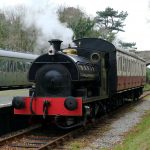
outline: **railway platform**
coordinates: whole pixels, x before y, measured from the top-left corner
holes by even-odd
[[[28,122],[29,118],[23,116],[15,115],[14,116],[12,105],[12,100],[14,96],[28,96],[28,89],[16,89],[14,90],[0,90],[0,135],[6,134],[6,133],[18,130],[19,129],[23,128],[28,126]]]
[[[0,108],[5,107],[11,106],[12,104],[12,100],[14,96],[28,96],[28,89],[14,89],[12,90],[4,90],[0,91]]]

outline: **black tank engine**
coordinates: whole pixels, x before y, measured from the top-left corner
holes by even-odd
[[[116,49],[114,45],[104,40],[96,38],[83,38],[85,39],[74,40],[76,47],[69,47],[65,49],[60,49],[62,41],[54,39],[48,42],[52,45],[47,53],[42,55],[35,59],[30,68],[28,75],[28,80],[34,84],[29,93],[29,97],[14,97],[12,104],[14,108],[14,113],[21,115],[34,115],[40,117],[47,118],[57,125],[59,128],[68,129],[86,124],[86,122],[93,120],[102,114],[123,104],[126,99],[137,99],[142,94],[142,90],[145,82],[146,66],[144,60],[128,52]]]
[[[62,96],[66,97],[67,96],[91,96],[97,94],[94,87],[99,76],[99,74],[95,65],[93,64],[87,59],[83,57],[77,55],[77,50],[74,48],[69,48],[62,51],[61,52],[60,47],[61,41],[57,40],[52,40],[50,42],[52,46],[49,52],[49,53],[43,55],[37,58],[33,63],[30,69],[28,78],[30,82],[35,82],[35,95],[38,96],[54,96],[52,97]]]

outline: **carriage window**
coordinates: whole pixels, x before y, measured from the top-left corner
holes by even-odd
[[[3,62],[0,58],[0,71],[2,71]]]
[[[122,65],[123,67],[122,62],[122,57],[120,57],[120,71],[122,71]]]
[[[27,62],[26,65],[26,69],[28,70],[29,69],[31,64],[29,63],[31,62]]]
[[[118,62],[119,62],[118,65],[118,70],[121,71],[121,57],[119,57]]]
[[[22,64],[23,70],[21,71],[26,72],[26,66],[25,62],[22,62]]]
[[[31,64],[30,62],[26,62],[25,65],[25,70],[28,71]]]
[[[125,73],[127,68],[126,67],[126,56],[124,59],[124,69]]]
[[[25,62],[17,62],[17,67],[18,71],[22,72],[26,72],[26,66]]]
[[[22,62],[17,62],[17,68],[19,72],[22,72],[23,71],[23,67]]]
[[[2,67],[2,71],[7,72],[8,72],[9,68],[9,65],[7,60],[3,60]]]
[[[0,71],[3,71],[3,60],[0,60]]]
[[[123,56],[123,72],[125,72],[125,58]]]
[[[14,68],[13,61],[14,60],[10,60],[9,63],[8,67],[9,66],[8,70],[9,72],[13,72],[14,70],[13,66]]]
[[[13,64],[14,64],[14,72],[17,72],[17,62],[15,60]]]
[[[130,59],[128,59],[128,74],[130,74]]]

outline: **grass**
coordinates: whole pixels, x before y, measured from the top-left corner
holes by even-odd
[[[150,84],[146,83],[144,86],[144,90],[143,88],[144,91],[150,90]]]
[[[140,123],[134,127],[131,131],[125,134],[125,138],[123,142],[119,143],[112,148],[111,149],[111,150],[150,150],[150,110],[148,111],[147,111]],[[77,142],[72,142],[70,145],[70,150],[82,150],[83,147],[85,147],[85,143],[82,142],[84,141],[75,141]],[[110,150],[110,149],[104,148],[100,149],[101,150]]]
[[[121,143],[117,145],[112,149],[115,150],[150,150],[150,111],[148,111],[140,123],[131,130],[131,132],[130,132],[126,135],[125,140]]]
[[[80,142],[76,142],[78,141],[71,143],[70,146],[70,150],[81,150],[82,146],[82,143]]]

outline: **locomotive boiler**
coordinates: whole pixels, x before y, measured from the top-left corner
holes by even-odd
[[[124,51],[119,50],[112,44],[104,40],[95,38],[85,38],[83,39],[75,40],[76,47],[69,47],[65,49],[60,49],[61,41],[56,39],[49,41],[51,45],[49,52],[38,57],[31,65],[28,75],[28,80],[34,83],[34,87],[29,90],[29,97],[14,97],[12,104],[14,108],[14,114],[27,115],[43,116],[43,118],[50,118],[59,127],[63,129],[69,129],[81,125],[85,125],[87,121],[94,120],[101,112],[105,112],[124,103],[125,99],[130,99],[137,100],[142,93],[142,91],[145,81],[145,68],[146,68],[144,60],[134,55]]]

